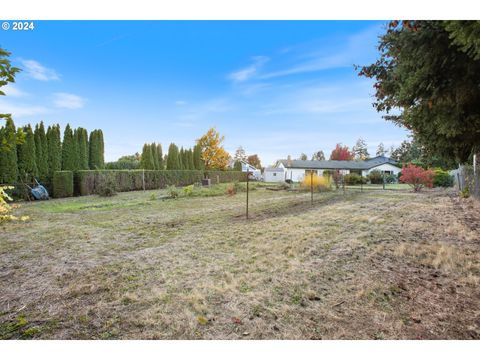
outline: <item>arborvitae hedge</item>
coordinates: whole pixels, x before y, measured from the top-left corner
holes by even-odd
[[[143,170],[86,170],[75,172],[75,193],[82,196],[96,193],[102,182],[111,177],[114,181],[116,185],[116,191],[121,192],[139,190],[143,190],[143,181],[142,183]],[[144,170],[145,182],[145,189],[149,190],[154,189],[164,188],[170,185],[180,186],[184,186],[192,184],[196,182],[201,182],[205,175],[210,176],[213,183],[217,183],[217,174],[219,177],[220,182],[246,181],[245,173],[230,171],[210,171],[206,172],[195,170]]]
[[[73,131],[68,123],[65,129],[62,146],[62,170],[76,170],[77,160],[76,162],[77,156],[75,142]]]
[[[211,179],[212,184],[216,184],[218,179],[220,183],[229,182],[242,181],[246,181],[246,172],[236,171],[229,171],[213,170],[209,170],[204,172],[206,176],[206,177]]]
[[[19,177],[21,181],[31,182],[32,177],[38,177],[38,172],[36,162],[36,158],[35,141],[33,132],[30,123],[24,127],[25,137],[24,143],[17,146],[18,165]]]
[[[15,126],[13,120],[7,116],[5,127],[0,128],[0,183],[5,184],[12,184],[16,182],[18,176],[17,153],[17,135]]]
[[[73,175],[73,171],[56,171],[53,176],[53,194],[54,198],[69,197],[73,196],[74,190]]]

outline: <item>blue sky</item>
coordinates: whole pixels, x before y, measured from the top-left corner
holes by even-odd
[[[124,155],[140,152],[144,142],[160,142],[166,149],[171,141],[188,148],[212,125],[225,137],[225,148],[233,154],[240,144],[248,154],[258,153],[265,166],[289,155],[295,158],[303,152],[310,155],[321,148],[328,157],[337,142],[352,146],[360,136],[366,140],[372,154],[381,141],[387,146],[400,144],[407,136],[407,132],[385,121],[372,107],[372,82],[356,75],[353,64],[369,64],[377,58],[376,39],[384,30],[385,22],[379,21],[155,21],[37,21],[33,31],[0,31],[0,46],[12,52],[12,62],[24,70],[18,75],[16,84],[6,89],[7,96],[0,98],[0,112],[12,112],[17,125],[42,121],[48,124],[57,123],[86,127],[89,131],[99,127],[104,131],[106,159],[110,161]]]

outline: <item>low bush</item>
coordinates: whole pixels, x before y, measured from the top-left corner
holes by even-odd
[[[179,192],[177,188],[173,185],[171,185],[167,187],[167,196],[173,199],[177,199],[179,196]]]
[[[398,182],[398,177],[396,175],[392,174],[389,174],[385,176],[385,183],[389,184],[393,184]]]
[[[56,198],[69,197],[73,196],[74,192],[73,173],[72,171],[56,171],[53,176],[53,196]]]
[[[194,188],[194,187],[193,183],[192,185],[189,185],[183,188],[183,194],[186,196],[192,196]]]
[[[237,192],[236,188],[235,188],[234,184],[229,184],[226,189],[226,193],[228,196],[232,196],[236,194]]]
[[[11,186],[0,186],[0,224],[4,222],[10,221],[14,221],[18,220],[25,221],[30,218],[27,216],[23,216],[19,218],[11,214],[11,212],[15,205],[10,205],[8,202],[13,200],[7,193],[8,190],[12,190],[14,188]]]
[[[354,173],[351,173],[344,176],[344,180],[346,185],[353,185],[366,184],[367,182],[366,178],[358,174]]]
[[[400,180],[405,183],[410,185],[414,192],[418,192],[424,187],[433,187],[434,170],[426,170],[418,166],[411,164],[408,165],[403,167],[402,170],[402,175]]]
[[[439,168],[435,168],[434,171],[433,186],[436,187],[452,187],[454,183],[454,178],[448,172],[443,170]]]
[[[368,180],[369,180],[371,184],[383,184],[383,175],[380,171],[376,170],[372,170],[368,175]]]
[[[306,191],[310,191],[313,183],[313,190],[316,191],[326,191],[331,190],[331,178],[328,176],[319,176],[315,174],[313,176],[307,175],[306,174],[300,185],[302,190]]]

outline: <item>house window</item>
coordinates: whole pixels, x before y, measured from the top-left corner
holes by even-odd
[[[318,170],[305,170],[305,175],[310,175],[311,173],[316,174],[318,174]]]
[[[274,173],[273,172],[273,176],[276,176],[278,174]]]

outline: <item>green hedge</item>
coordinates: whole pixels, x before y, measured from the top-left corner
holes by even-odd
[[[145,190],[164,188],[170,185],[180,186],[184,186],[199,182],[206,176],[212,179],[212,183],[217,183],[217,174],[220,182],[225,182],[242,181],[246,180],[245,173],[233,171],[214,171],[186,170],[89,170],[83,170],[75,172],[75,194],[83,196],[96,193],[102,182],[106,179],[112,179],[115,184],[116,191],[121,192],[139,190],[143,190],[143,182],[142,178],[144,173],[145,179]]]
[[[53,176],[53,196],[56,198],[68,197],[73,196],[74,192],[73,171],[56,171]]]
[[[232,182],[241,181],[246,181],[246,172],[236,171],[213,171],[209,170],[211,171],[205,171],[205,174],[206,178],[210,178],[212,183],[212,184],[216,184],[218,179],[218,183]]]

